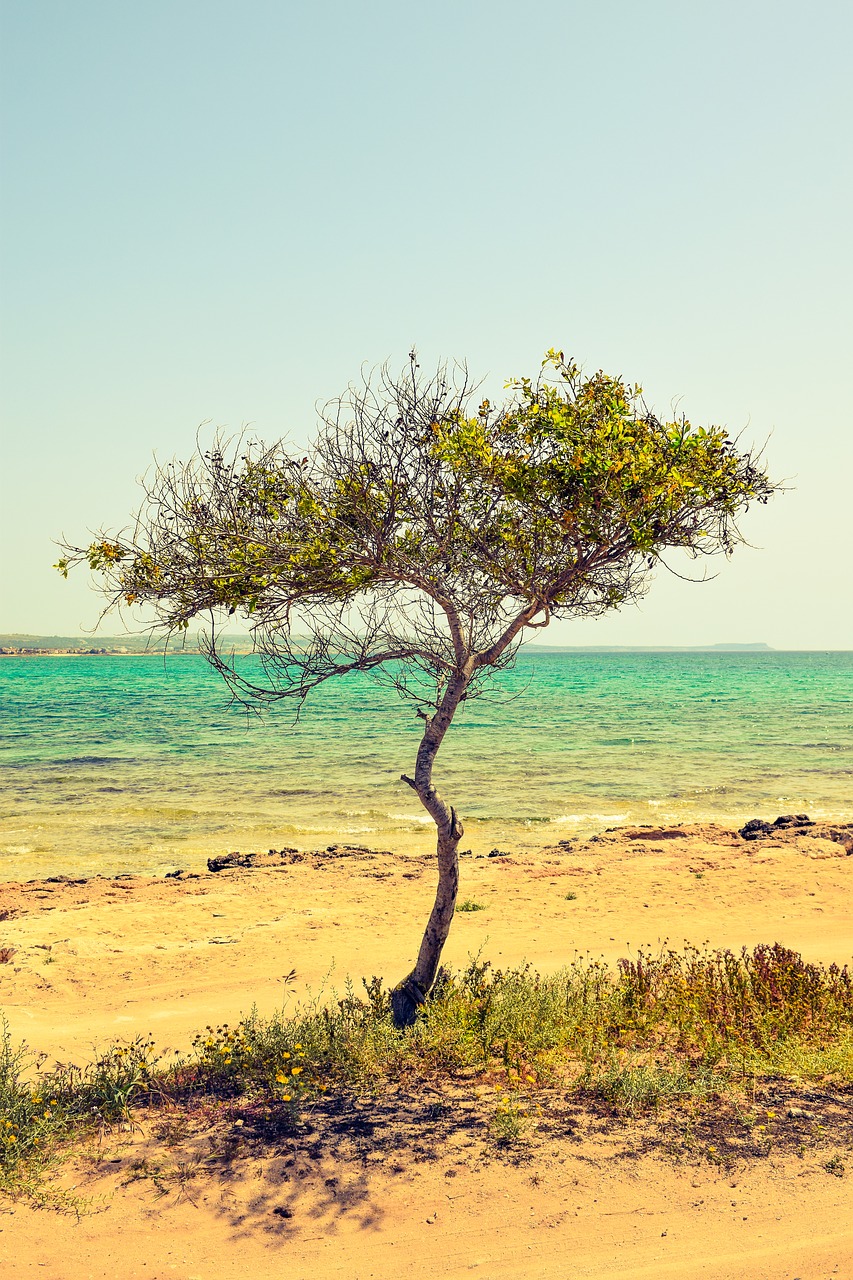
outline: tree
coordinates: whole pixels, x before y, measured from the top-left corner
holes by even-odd
[[[204,613],[210,618],[202,643],[209,660],[244,700],[303,699],[322,682],[354,671],[371,672],[413,701],[425,724],[412,776],[402,775],[437,826],[437,892],[414,967],[391,994],[397,1025],[409,1025],[431,989],[455,909],[462,821],[432,780],[437,753],[461,703],[480,693],[489,677],[511,665],[524,635],[558,617],[597,616],[642,596],[665,550],[681,547],[694,557],[730,552],[743,540],[736,521],[752,502],[764,503],[775,489],[756,455],[740,451],[721,427],[693,428],[686,418],[664,423],[645,407],[640,389],[601,372],[586,377],[574,362],[551,350],[537,378],[511,381],[503,405],[477,400],[463,365],[422,377],[414,352],[399,379],[384,367],[331,405],[307,456],[253,442],[201,451],[189,462],[158,467],[144,483],[145,500],[131,533],[100,533],[86,548],[63,544],[62,573],[80,561],[99,573],[109,608],[141,602],[153,608],[153,626],[173,633]],[[247,619],[261,663],[239,664],[225,654],[217,640],[222,619],[239,611]]]

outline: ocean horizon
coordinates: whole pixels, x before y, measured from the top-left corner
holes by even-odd
[[[194,869],[216,852],[287,846],[314,847],[332,842],[431,848],[431,822],[399,775],[412,769],[421,727],[413,706],[365,675],[331,681],[308,701],[295,725],[293,705],[282,702],[260,716],[247,714],[200,655],[147,656],[4,657],[0,665],[0,879]],[[466,828],[463,847],[539,847],[615,825],[714,821],[740,826],[746,819],[799,811],[828,822],[853,820],[853,652],[716,647],[686,650],[552,649],[527,650],[487,695],[464,704],[442,747],[435,771],[437,785],[460,813]]]

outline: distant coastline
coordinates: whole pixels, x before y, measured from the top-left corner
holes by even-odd
[[[104,637],[100,645],[67,637],[52,637],[0,635],[0,657],[138,657],[143,656],[162,657],[165,651],[169,656],[198,655],[203,652],[196,644],[171,641],[164,644],[144,636]],[[771,653],[777,651],[764,642],[752,643],[725,643],[689,646],[570,646],[535,644],[523,645],[523,651],[529,655],[587,654],[672,653]],[[227,636],[220,639],[220,646],[241,655],[253,653],[251,642],[244,636]]]
[[[32,645],[28,646],[19,646],[0,645],[0,657],[65,657],[69,656],[88,657],[94,656],[103,657],[138,657],[143,656],[162,657],[164,651],[162,647],[152,646],[146,649],[132,649],[125,646],[116,647],[110,646],[85,648],[76,646],[62,647]],[[183,646],[166,649],[170,657],[184,654],[197,655],[202,651],[196,646]]]
[[[60,657],[75,656],[92,657],[161,656],[186,655],[197,656],[203,652],[195,642],[171,638],[166,643],[142,633],[94,638],[16,633],[0,633],[0,657]],[[765,642],[723,642],[697,645],[553,645],[533,643],[523,645],[523,652],[530,655],[586,654],[729,653],[783,653]],[[219,637],[219,646],[240,655],[250,654],[254,651],[250,638],[243,634],[227,634]],[[819,646],[814,652],[829,652]]]
[[[0,633],[0,657],[45,657],[86,656],[111,657],[142,656],[163,657],[164,650],[169,655],[197,655],[202,652],[196,644],[190,641],[171,639],[165,642],[144,634],[92,638],[51,635],[44,636],[20,633]],[[252,642],[244,635],[231,635],[223,638],[223,645],[237,653],[252,653]]]
[[[20,647],[0,646],[0,657],[64,657],[69,656],[88,657],[92,656],[107,657],[119,657],[162,656],[164,649],[153,647],[147,649],[133,650],[125,647],[115,648],[110,647],[85,649],[76,647],[63,648],[59,647]],[[202,651],[193,646],[167,649],[169,656],[192,655],[199,655]]]
[[[72,656],[79,657],[153,657],[162,656],[162,650],[135,651],[104,649],[23,649],[17,650],[0,646],[0,658],[22,657],[35,658],[64,657]],[[197,656],[202,652],[196,648],[168,650],[169,656]]]

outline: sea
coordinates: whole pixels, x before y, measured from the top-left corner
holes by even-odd
[[[278,703],[260,715],[246,712],[201,655],[3,657],[0,661],[0,880],[200,869],[211,854],[285,847],[314,848],[340,843],[428,851],[435,842],[429,819],[400,775],[412,770],[422,725],[414,706],[364,674],[339,678],[315,692],[296,717],[292,703]],[[463,849],[536,849],[621,824],[717,822],[738,826],[751,818],[796,812],[827,820],[853,821],[853,652],[593,652],[525,653],[486,695],[463,705],[439,753],[434,780],[464,820]]]

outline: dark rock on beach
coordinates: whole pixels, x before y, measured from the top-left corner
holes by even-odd
[[[207,860],[208,871],[217,872],[230,869],[243,868],[269,867],[289,864],[302,861],[304,855],[294,848],[283,848],[279,850],[271,849],[266,853],[242,853],[238,851],[215,856]]]
[[[750,842],[773,837],[777,842],[786,838],[803,836],[833,842],[842,846],[848,856],[853,856],[853,823],[824,823],[811,820],[806,814],[781,815],[771,823],[756,818],[749,821],[737,833],[745,840]]]
[[[317,868],[332,867],[340,859],[361,861],[393,856],[392,851],[371,849],[366,846],[347,844],[334,844],[322,849],[303,851],[290,847],[271,849],[265,853],[244,853],[236,851],[209,858],[207,864],[209,871],[214,872],[237,869],[275,868],[301,863]]]
[[[808,815],[799,814],[778,816],[772,824],[758,818],[748,821],[739,831],[740,836],[746,840],[755,840],[765,836],[775,834],[780,830],[794,829],[801,830],[815,825]]]
[[[771,834],[772,830],[771,824],[760,819],[751,819],[739,831],[740,836],[744,839],[750,841],[755,840],[763,836]]]

